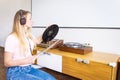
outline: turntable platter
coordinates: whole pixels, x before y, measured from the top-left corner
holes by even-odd
[[[68,47],[75,48],[82,48],[84,46],[82,44],[75,42],[66,42],[64,45]]]
[[[66,43],[59,47],[59,51],[60,50],[68,52],[71,52],[80,54],[84,54],[92,52],[92,47],[90,46],[86,46],[79,43],[73,42],[66,42]]]

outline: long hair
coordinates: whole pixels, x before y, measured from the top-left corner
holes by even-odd
[[[20,16],[20,11],[21,10],[17,11],[14,17],[13,27],[12,32],[11,34],[15,34],[18,39],[20,43],[21,53],[23,53],[25,56],[25,52],[29,49],[29,45],[26,40],[25,27],[25,26],[20,23],[21,15]],[[33,38],[30,32],[30,28],[27,28],[26,34],[27,32],[27,37],[31,39],[32,41],[33,39]],[[27,14],[32,14],[28,11],[22,10],[22,15],[26,20]]]

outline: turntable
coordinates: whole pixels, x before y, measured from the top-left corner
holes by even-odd
[[[70,52],[81,54],[85,54],[91,52],[92,52],[92,47],[91,46],[87,46],[79,43],[73,42],[66,42],[66,43],[60,46],[59,49],[60,50]]]
[[[49,26],[44,32],[42,36],[42,41],[39,45],[38,43],[37,46],[40,47],[46,48],[53,44],[53,43],[57,41],[57,39],[54,39],[57,34],[59,30],[59,28],[57,24],[53,24]],[[52,48],[56,48],[63,44],[63,40],[59,40]]]

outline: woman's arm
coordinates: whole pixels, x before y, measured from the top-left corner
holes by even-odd
[[[42,35],[40,35],[40,36],[36,38],[36,44],[40,44],[42,41]]]
[[[23,59],[13,60],[12,58],[12,54],[8,52],[5,52],[4,55],[4,64],[6,67],[15,66],[23,65],[28,64],[33,64],[35,61],[37,57],[37,55],[34,55]]]

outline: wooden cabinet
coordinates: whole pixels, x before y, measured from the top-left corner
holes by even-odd
[[[106,53],[94,52],[84,55],[82,55],[70,53],[65,52],[66,56],[65,54],[62,59],[63,60],[62,64],[63,62],[62,67],[62,72],[66,74],[71,75],[75,77],[79,78],[83,80],[116,80],[117,67],[117,63],[119,56],[119,55],[110,54]]]
[[[57,49],[51,49],[53,50],[49,50],[48,52],[56,55],[60,55],[62,60],[62,64],[60,65],[59,66],[59,67],[62,66],[61,68],[62,70],[61,72],[65,74],[69,74],[68,75],[76,77],[83,80],[116,80],[117,68],[118,59],[120,55],[113,54],[109,53],[97,52],[93,52],[83,55],[78,54],[74,53],[67,52],[61,51]],[[43,50],[40,48],[36,48],[36,50]],[[38,62],[40,64],[41,64],[39,60]],[[48,66],[52,64],[53,63],[49,64],[48,65]],[[55,66],[57,65],[53,65],[51,66]],[[59,59],[58,57],[57,59]]]
[[[91,61],[87,64],[83,62],[77,62],[75,58],[65,57],[63,57],[63,68],[62,66],[63,73],[68,74],[81,79],[86,80],[112,80],[112,75],[111,77],[112,73],[112,69],[114,69],[110,66],[106,64],[101,63],[99,62]]]

